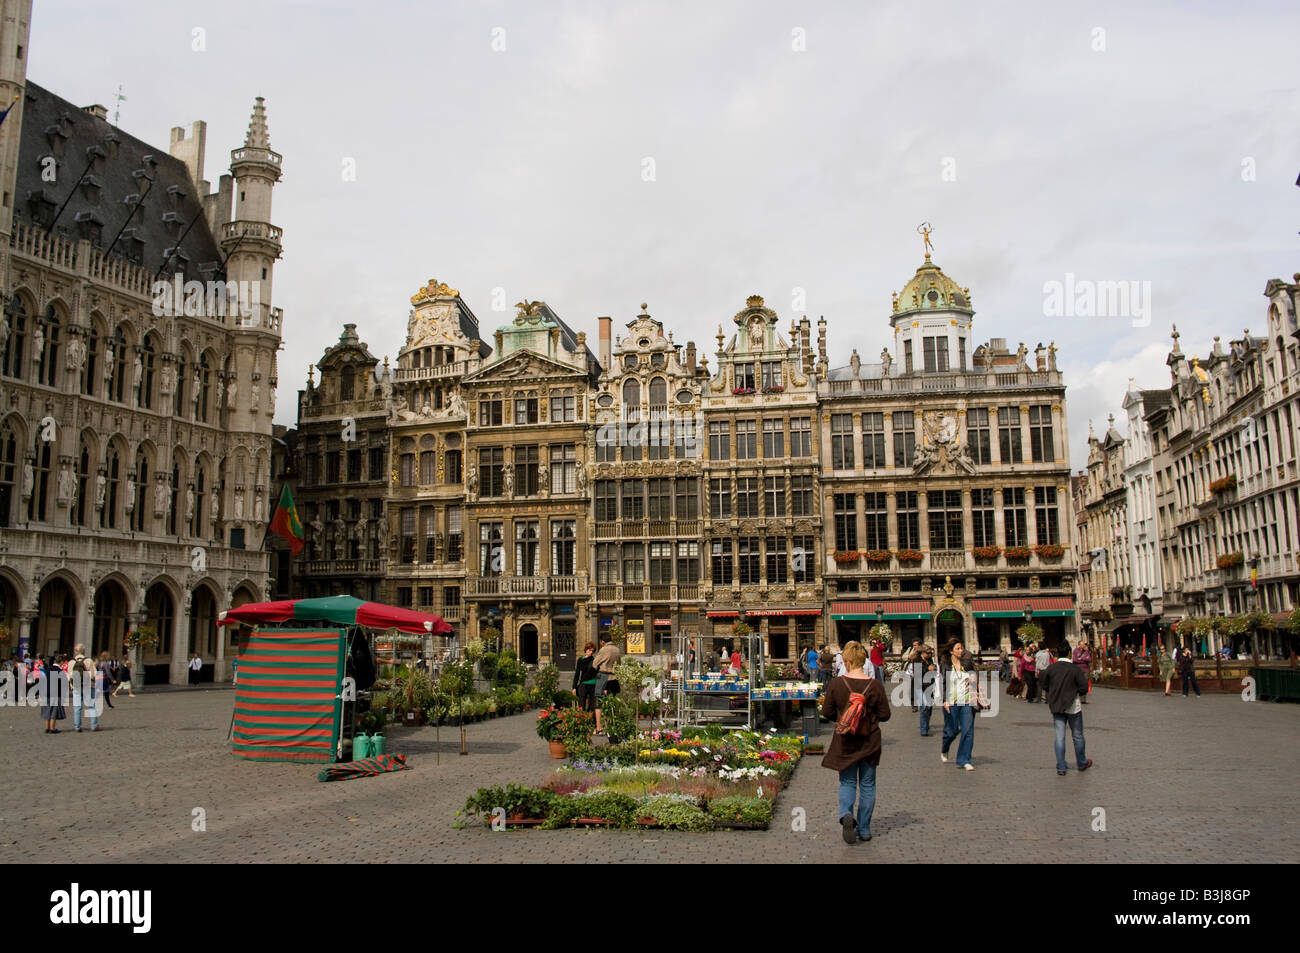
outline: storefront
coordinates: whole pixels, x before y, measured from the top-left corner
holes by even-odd
[[[744,620],[762,636],[765,656],[772,661],[790,662],[798,658],[801,648],[815,644],[817,619],[823,614],[821,608],[765,608],[744,610]],[[740,617],[740,609],[708,610],[706,615],[712,629],[713,642],[731,644],[731,627]]]
[[[881,599],[862,601],[837,601],[831,603],[831,617],[835,624],[838,643],[841,647],[850,641],[866,642],[872,627],[880,621],[888,624],[895,636],[893,651],[901,651],[910,646],[914,640],[934,641],[927,630],[931,614],[930,601],[923,599]]]
[[[1074,600],[1069,596],[1020,596],[1016,597],[976,597],[970,601],[982,649],[987,641],[992,642],[993,627],[998,627],[997,644],[989,644],[986,648],[1004,648],[1009,651],[1018,646],[1021,640],[1014,633],[1024,622],[1032,622],[1042,630],[1042,639],[1047,648],[1054,652],[1061,652],[1066,645],[1068,635],[1072,634],[1070,624],[1075,615]]]

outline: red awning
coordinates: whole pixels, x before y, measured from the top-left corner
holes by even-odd
[[[1074,599],[1068,596],[1025,596],[1021,597],[973,598],[971,602],[972,610],[976,612],[1022,612],[1025,606],[1029,606],[1034,612],[1063,611],[1073,612],[1075,608]]]
[[[931,616],[931,603],[924,599],[879,599],[862,601],[838,601],[831,604],[830,614],[833,618],[862,619],[875,619],[880,613],[887,619],[926,617]]]

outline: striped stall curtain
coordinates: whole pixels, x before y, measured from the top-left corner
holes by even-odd
[[[273,761],[334,762],[340,733],[340,697],[345,661],[345,630],[272,630],[255,631],[239,653],[232,746],[236,755],[250,760]]]

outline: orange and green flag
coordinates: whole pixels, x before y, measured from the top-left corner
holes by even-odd
[[[297,513],[295,504],[289,487],[284,485],[278,505],[270,525],[271,531],[288,541],[292,555],[296,557],[304,545],[304,530]]]

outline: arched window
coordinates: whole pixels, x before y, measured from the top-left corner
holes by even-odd
[[[340,377],[341,385],[340,400],[345,401],[352,401],[354,398],[355,380],[355,370],[352,366],[347,366],[342,369]]]
[[[18,439],[12,424],[6,423],[0,431],[0,527],[8,527],[13,517],[13,499],[17,495],[15,486],[18,475]]]
[[[178,418],[184,419],[187,407],[186,396],[188,388],[187,365],[185,352],[183,351],[177,356],[173,414]]]
[[[140,383],[137,392],[137,403],[140,408],[152,410],[154,401],[154,385],[156,353],[153,339],[151,335],[146,337],[138,352],[141,363]]]
[[[33,476],[33,489],[28,508],[28,521],[45,521],[47,517],[47,509],[51,456],[51,443],[44,441],[39,431],[35,436],[34,447]]]
[[[7,325],[7,338],[0,347],[0,373],[23,380],[25,366],[27,327],[27,316],[20,296],[15,294],[11,299],[4,315]]]
[[[135,462],[135,485],[132,517],[130,521],[130,528],[137,532],[144,532],[147,524],[148,489],[150,481],[150,472],[147,454],[142,449],[137,451]]]
[[[41,352],[35,355],[38,362],[36,383],[52,387],[57,386],[58,354],[61,326],[57,313],[53,305],[49,305],[39,326],[42,338]]]
[[[623,402],[626,407],[639,408],[640,404],[640,384],[635,380],[629,380],[625,382],[623,389]]]
[[[117,529],[118,500],[121,488],[122,465],[120,452],[118,447],[110,444],[105,464],[105,474],[106,480],[104,504],[100,514],[100,528]]]
[[[125,401],[128,352],[127,340],[120,325],[113,333],[105,359],[109,375],[106,382],[105,399],[120,402]]]
[[[201,355],[198,365],[198,371],[196,383],[199,388],[198,408],[196,418],[200,422],[207,423],[209,418],[209,390],[211,374],[207,351]]]
[[[667,383],[665,379],[661,377],[657,377],[651,380],[649,388],[649,401],[652,406],[663,406],[667,404]]]
[[[206,475],[200,461],[196,459],[195,464],[194,499],[194,506],[190,526],[190,536],[201,537],[203,533],[205,505]]]
[[[86,513],[92,504],[86,501],[93,491],[91,481],[93,458],[87,438],[83,436],[80,441],[79,453],[77,460],[76,487],[76,500],[73,509],[73,517],[72,521],[76,526],[86,526]]]
[[[82,364],[80,375],[80,392],[87,396],[94,396],[99,378],[100,360],[100,337],[97,327],[92,319],[91,326],[83,338],[86,348],[85,359]]]
[[[180,522],[179,517],[181,468],[178,460],[174,460],[169,483],[169,503],[167,519],[168,535],[180,536]]]

